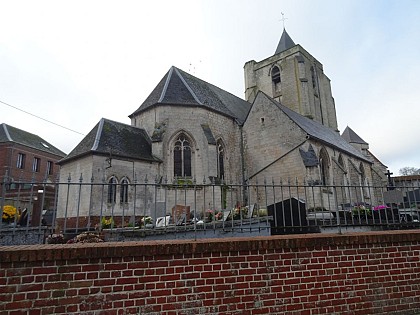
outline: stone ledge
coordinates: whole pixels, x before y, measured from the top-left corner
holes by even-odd
[[[127,242],[116,242],[73,244],[53,244],[18,246],[0,246],[0,262],[4,263],[23,262],[86,259],[92,258],[97,259],[103,258],[124,257],[179,255],[199,254],[217,252],[229,252],[250,251],[306,248],[310,250],[329,247],[363,246],[377,244],[400,244],[409,243],[420,244],[420,230],[407,230],[403,231],[389,231],[350,233],[344,235],[306,234],[301,235],[261,236],[249,238],[245,237],[216,239],[188,240],[174,240]]]

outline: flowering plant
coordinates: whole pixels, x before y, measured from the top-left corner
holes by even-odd
[[[223,212],[219,211],[217,212],[216,212],[215,216],[215,220],[219,220],[223,219]]]
[[[144,216],[146,217],[142,217],[141,220],[141,225],[144,225],[153,224],[152,219],[152,217],[148,216]]]
[[[209,209],[205,211],[205,219],[208,221],[213,221],[214,217],[214,214],[215,210]]]
[[[376,211],[388,209],[389,207],[386,205],[382,205],[384,204],[380,205],[373,207],[372,211],[373,210]]]
[[[366,205],[357,205],[359,206],[355,206],[352,211],[354,216],[358,215],[363,216],[371,216],[371,210],[370,208],[365,206]]]
[[[101,220],[101,225],[102,229],[104,229],[113,228],[114,226],[114,221],[112,217],[111,217],[108,219],[105,218],[107,217],[103,217]]]
[[[234,208],[231,213],[230,218],[234,220],[239,220],[246,217],[248,213],[248,208],[246,207],[242,207],[238,206]]]
[[[206,221],[211,222],[209,221],[220,220],[223,218],[223,212],[217,210],[208,209],[205,213],[205,217]]]
[[[16,208],[10,205],[4,205],[3,208],[2,221],[7,223],[14,222],[15,218],[18,219],[19,214],[18,213]]]

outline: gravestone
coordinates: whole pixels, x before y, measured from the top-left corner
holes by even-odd
[[[157,218],[164,217],[167,215],[168,215],[166,208],[166,202],[161,202],[157,201],[159,202],[153,203],[151,204],[150,209],[150,216],[152,217],[152,221],[155,222],[156,222]]]
[[[306,205],[304,201],[293,197],[274,204],[269,205],[267,208],[269,216],[273,216],[273,220],[271,222],[271,235],[291,234],[295,234],[306,233],[309,231],[309,228],[306,216]]]
[[[383,193],[384,199],[384,203],[387,204],[397,204],[402,203],[404,199],[403,192],[399,190],[395,189],[395,190],[384,191]]]
[[[172,209],[172,219],[176,224],[181,223],[185,223],[189,222],[190,218],[190,206],[180,205],[175,205]]]

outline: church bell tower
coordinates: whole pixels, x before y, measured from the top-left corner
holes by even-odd
[[[244,67],[245,83],[245,99],[250,102],[253,102],[259,90],[263,92],[277,101],[302,115],[319,122],[328,127],[338,131],[335,105],[331,90],[330,79],[324,74],[322,64],[318,61],[298,44],[296,45],[284,28],[283,32],[274,54],[270,57],[258,62],[252,60],[247,62]]]

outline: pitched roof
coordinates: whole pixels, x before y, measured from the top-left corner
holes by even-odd
[[[305,131],[310,138],[317,140],[348,154],[363,160],[367,162],[372,163],[363,155],[351,145],[346,141],[335,131],[329,128],[318,122],[303,116],[296,112],[283,105],[272,99],[264,93],[260,91],[261,97],[265,97],[278,107],[281,110],[294,122],[304,131]],[[258,98],[258,94],[254,103]]]
[[[202,80],[173,66],[165,75],[152,92],[135,112],[129,116],[130,118],[154,106],[163,105],[170,105],[193,106],[202,107],[219,113],[226,116],[236,119],[239,124],[243,123],[250,108],[251,104],[244,100],[228,92]]]
[[[160,161],[152,155],[151,141],[145,130],[140,128],[135,127],[117,122],[102,118],[99,122],[77,146],[63,159],[58,164],[62,164],[79,157],[89,154],[110,155],[114,157],[126,158],[138,160]]]
[[[349,143],[368,144],[367,142],[366,142],[349,127],[347,126],[345,130],[343,132],[341,136],[344,139]]]
[[[11,126],[4,123],[0,124],[0,143],[5,142],[11,142],[26,146],[38,150],[59,156],[60,157],[64,157],[66,154],[54,146],[37,135],[28,132]]]
[[[275,54],[277,54],[286,50],[294,46],[295,46],[295,44],[285,29],[283,29],[283,32],[277,47]]]

